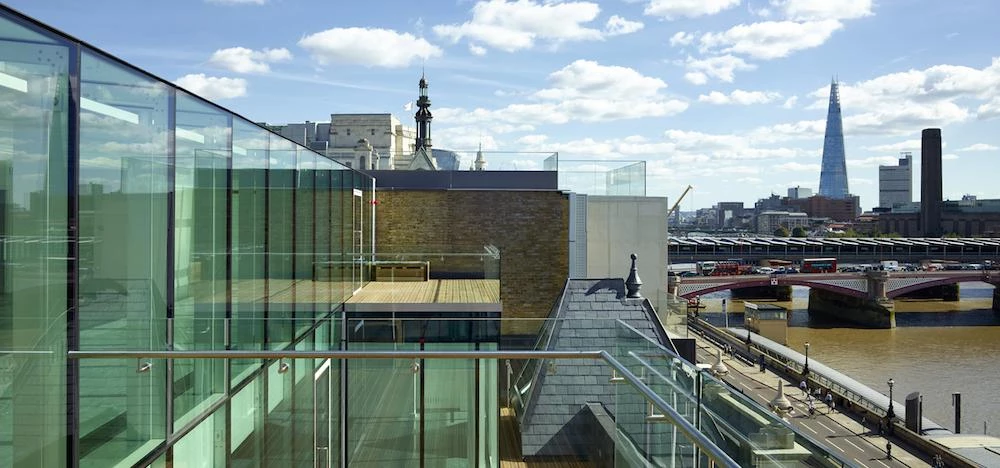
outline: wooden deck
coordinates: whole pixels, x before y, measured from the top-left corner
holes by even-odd
[[[593,464],[585,461],[573,460],[531,461],[527,462],[522,459],[520,432],[517,419],[512,409],[504,407],[500,409],[499,446],[500,468],[596,468]]]
[[[431,280],[427,281],[407,282],[370,282],[366,285],[356,294],[346,302],[350,303],[404,303],[417,304],[440,303],[499,303],[499,280]]]

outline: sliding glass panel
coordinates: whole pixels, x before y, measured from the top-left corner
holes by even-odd
[[[87,50],[82,53],[81,86],[79,202],[79,302],[80,348],[85,349],[165,349],[168,212],[168,104],[171,92],[166,85]],[[90,466],[111,466],[133,457],[164,438],[165,394],[165,365],[147,367],[135,362],[86,360],[80,362],[80,464]]]
[[[65,466],[66,408],[66,327],[68,254],[67,247],[68,88],[68,68],[70,52],[65,43],[37,33],[5,18],[0,18],[0,466]]]
[[[173,466],[191,468],[210,468],[227,466],[226,459],[226,445],[221,442],[225,440],[227,426],[225,406],[222,406],[174,444],[173,449]]]
[[[227,303],[227,223],[228,171],[230,160],[230,116],[183,92],[177,92],[176,108],[175,247],[174,350],[200,350],[225,349],[225,323]],[[214,359],[193,359],[173,361],[173,389],[175,426],[179,427],[196,417],[225,393],[225,361]]]

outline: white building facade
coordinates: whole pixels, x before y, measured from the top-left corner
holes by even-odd
[[[906,204],[912,202],[912,154],[904,151],[898,161],[898,165],[892,165],[888,166],[884,165],[879,165],[879,207],[884,208],[892,208],[895,206]]]

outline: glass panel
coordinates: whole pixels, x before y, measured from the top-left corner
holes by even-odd
[[[226,430],[226,413],[223,406],[199,424],[192,430],[173,445],[173,466],[178,467],[205,468],[226,466],[226,448],[224,443]],[[204,363],[207,367],[212,364]]]
[[[294,214],[294,250],[295,254],[294,293],[296,324],[299,328],[295,334],[303,333],[311,324],[307,319],[317,315],[313,274],[315,263],[315,180],[316,154],[300,148],[296,160],[296,175]]]
[[[263,406],[262,401],[263,375],[257,377],[241,390],[233,396],[230,406],[230,422],[231,438],[230,449],[232,466],[262,466],[263,428]]]
[[[267,245],[267,267],[268,328],[267,333],[270,349],[280,349],[288,346],[292,341],[293,332],[291,319],[294,315],[294,237],[295,176],[296,149],[290,141],[273,137],[270,142],[267,196],[268,200]]]
[[[422,412],[423,416],[422,429],[424,433],[424,459],[426,466],[435,467],[458,466],[474,466],[477,434],[476,401],[477,369],[476,360],[456,359],[426,359],[422,368],[423,390]],[[466,343],[427,343],[426,350],[454,351],[474,349],[474,345]]]
[[[403,468],[420,466],[419,459],[419,404],[422,398],[420,372],[414,372],[413,360],[369,359],[347,360],[348,391],[346,412],[347,422],[347,442],[346,463],[352,467],[376,467],[391,466]],[[419,344],[413,343],[400,344],[384,343],[352,343],[350,350],[419,350]]]
[[[80,166],[79,181],[79,302],[80,348],[163,349],[165,344],[168,202],[167,116],[169,91],[165,85],[85,50],[81,64]],[[89,360],[80,363],[80,435],[81,465],[112,466],[164,438],[165,365],[155,365],[143,372],[137,372],[137,362]]]
[[[266,282],[265,267],[267,220],[267,199],[266,172],[268,164],[268,132],[255,125],[238,118],[233,124],[232,225],[232,284],[231,345],[233,349],[258,350],[263,348],[266,305]],[[244,379],[247,373],[259,366],[258,360],[232,360],[232,386]]]
[[[34,32],[4,18],[0,18],[0,89],[0,466],[65,466],[66,408],[66,329],[68,252],[67,248],[68,86],[68,48],[55,40]]]
[[[225,349],[225,323],[227,300],[227,224],[228,170],[230,162],[230,129],[229,116],[183,92],[178,92],[176,107],[175,242],[175,263],[174,350],[198,350]],[[173,389],[175,426],[179,427],[196,417],[225,394],[224,360],[201,359],[189,360],[173,360]]]

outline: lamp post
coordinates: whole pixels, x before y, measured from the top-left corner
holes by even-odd
[[[889,403],[886,416],[888,420],[888,424],[891,425],[892,421],[895,417],[893,403],[893,391],[894,381],[891,377],[887,382],[889,390]]]
[[[810,344],[808,341],[804,343],[805,351],[805,361],[804,365],[803,374],[804,376],[808,376],[809,372],[809,352]]]

